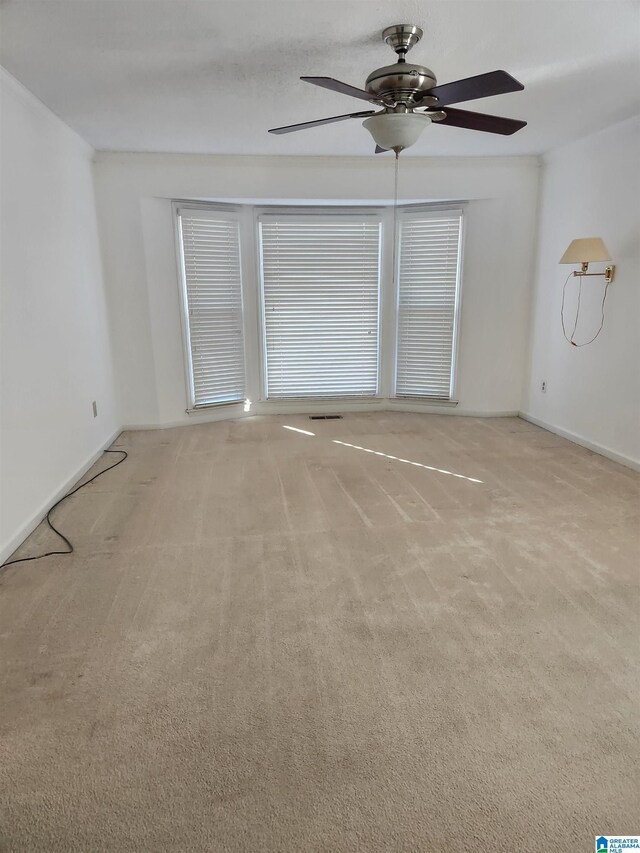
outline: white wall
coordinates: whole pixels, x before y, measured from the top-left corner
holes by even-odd
[[[96,188],[106,275],[113,307],[116,366],[124,424],[159,425],[193,421],[197,416],[187,416],[171,199],[265,200],[278,199],[313,199],[329,203],[390,198],[393,185],[393,159],[389,157],[361,158],[253,157],[123,154],[99,154],[96,160]],[[467,211],[457,397],[460,411],[494,413],[519,411],[525,363],[538,179],[538,158],[463,159],[409,158],[401,161],[400,200],[436,200],[471,199]],[[248,269],[245,285],[257,288],[255,270]],[[226,409],[223,416],[236,415],[239,410]]]
[[[529,375],[522,404],[525,413],[539,422],[615,457],[640,464],[640,165],[640,119],[631,119],[545,156],[542,181],[536,278],[532,314],[532,335]],[[558,260],[572,239],[600,235],[604,240],[616,265],[616,274],[607,297],[604,329],[594,343],[584,348],[573,348],[563,337],[560,320],[562,286],[570,267],[558,266]],[[577,342],[588,339],[600,324],[600,306],[604,285],[602,277],[584,279]],[[575,317],[577,279],[572,279],[567,290],[566,317]],[[592,264],[592,270],[603,269],[605,264]],[[547,384],[546,394],[540,390],[543,379]]]
[[[92,180],[92,149],[11,77],[0,68],[1,150],[1,307],[0,561],[8,556],[58,495],[112,436],[121,422],[114,401],[111,357]],[[93,419],[91,402],[97,400],[98,417]]]

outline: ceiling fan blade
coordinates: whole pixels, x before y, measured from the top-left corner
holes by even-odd
[[[275,134],[284,134],[322,125],[328,124],[354,118],[366,117],[375,114],[374,110],[351,113],[322,119],[315,120],[271,129],[267,132]]]
[[[366,91],[329,77],[317,77],[303,76],[300,79],[318,86],[325,88],[371,102],[376,102],[380,100]]]
[[[426,96],[434,96],[438,98],[438,107],[442,106],[511,92],[523,90],[525,86],[502,69],[434,87],[421,95]]]
[[[386,153],[388,149],[385,149],[381,147],[378,145],[376,145],[374,154],[385,153]]]
[[[526,126],[527,122],[519,120],[452,108],[446,108],[446,118],[433,123],[453,126],[480,131],[505,135],[511,135]]]

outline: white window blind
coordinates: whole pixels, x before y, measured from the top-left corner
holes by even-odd
[[[243,400],[245,395],[245,373],[243,340],[239,224],[234,216],[214,210],[209,211],[181,209],[179,213],[180,234],[182,247],[185,313],[189,348],[188,359],[191,379],[192,405],[196,407]]]
[[[396,385],[395,390],[396,396],[450,398],[452,393],[455,328],[458,293],[461,222],[461,211],[444,211],[402,218],[399,227],[398,291]]]
[[[378,331],[381,222],[375,217],[306,215],[302,216],[263,216],[260,222],[260,239],[263,298],[267,397],[272,398],[374,396],[378,388]]]

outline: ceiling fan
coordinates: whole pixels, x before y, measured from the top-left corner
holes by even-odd
[[[396,154],[415,143],[426,126],[433,122],[440,124],[505,135],[511,135],[527,125],[525,121],[451,108],[451,104],[522,90],[524,86],[505,71],[498,70],[438,86],[434,73],[424,66],[406,62],[406,53],[423,37],[423,31],[418,26],[399,24],[384,29],[381,37],[398,55],[397,63],[376,69],[367,77],[364,90],[329,77],[300,77],[303,81],[364,100],[382,107],[381,111],[370,110],[335,116],[271,129],[270,133],[283,134],[349,119],[365,118],[363,125],[371,134],[376,144],[376,154],[392,149]]]

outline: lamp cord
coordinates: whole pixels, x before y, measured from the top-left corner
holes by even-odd
[[[45,518],[47,523],[50,528],[67,546],[66,550],[49,551],[35,556],[19,558],[6,561],[0,565],[0,570],[8,566],[19,563],[37,560],[48,556],[69,554],[74,552],[74,546],[64,533],[56,528],[51,520],[51,514],[58,506],[80,490],[107,472],[121,464],[129,456],[126,451],[119,449],[113,449],[111,450],[105,450],[104,453],[117,453],[122,454],[121,458],[112,465],[102,470],[84,482],[77,486],[57,501],[48,511]]]
[[[566,288],[570,278],[574,275],[571,271],[566,279],[563,287],[561,313],[561,320],[563,333],[566,340],[573,346],[579,348],[591,344],[599,335],[603,328],[605,316],[605,304],[610,282],[606,282],[601,305],[601,324],[593,337],[587,341],[578,344],[574,339],[578,324],[582,290],[582,276],[580,276],[580,281],[574,326],[570,337],[568,335],[566,329],[564,317],[565,301]]]
[[[581,276],[579,279],[579,286],[577,302],[575,320],[573,328],[571,335],[571,342],[573,342],[578,323],[581,301],[582,287],[583,281]]]

